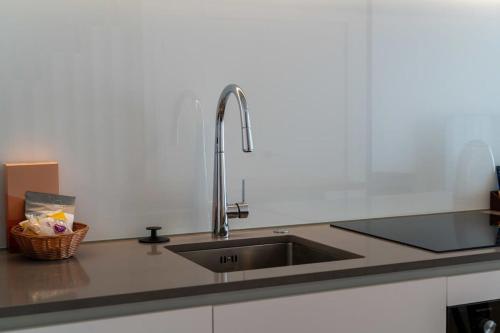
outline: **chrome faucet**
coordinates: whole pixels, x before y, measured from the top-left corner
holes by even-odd
[[[243,179],[242,186],[243,197],[242,202],[227,205],[227,195],[225,167],[224,144],[224,117],[228,99],[232,93],[236,97],[240,111],[242,134],[242,148],[243,152],[248,153],[253,151],[253,144],[249,113],[245,96],[241,88],[233,83],[224,88],[219,98],[216,115],[214,162],[214,175],[212,219],[213,235],[216,237],[229,238],[229,231],[228,218],[246,218],[249,214],[248,204],[245,203],[245,183]]]

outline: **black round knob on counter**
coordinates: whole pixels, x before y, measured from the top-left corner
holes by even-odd
[[[164,243],[169,241],[169,237],[159,236],[158,237],[157,232],[162,229],[161,227],[157,226],[151,226],[146,228],[147,230],[151,231],[150,237],[142,238],[139,239],[139,242],[144,243]]]

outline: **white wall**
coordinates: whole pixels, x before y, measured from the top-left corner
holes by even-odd
[[[90,240],[140,236],[147,225],[163,225],[168,233],[209,231],[215,108],[219,93],[228,82],[240,83],[246,93],[251,109],[256,151],[248,155],[241,154],[238,113],[231,102],[226,124],[228,181],[231,201],[240,198],[239,178],[246,177],[251,216],[248,220],[231,221],[233,227],[249,227],[456,210],[487,208],[487,192],[492,185],[489,149],[500,159],[500,139],[497,134],[500,108],[500,0],[61,0],[4,0],[0,2],[0,162],[60,160],[62,193],[77,195],[79,219],[91,225]],[[0,233],[0,246],[5,244]]]

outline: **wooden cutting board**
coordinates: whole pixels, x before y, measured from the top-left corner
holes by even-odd
[[[6,209],[7,247],[12,252],[17,252],[18,248],[17,244],[10,234],[10,229],[18,223],[25,220],[25,195],[26,191],[32,191],[59,194],[59,185],[58,162],[53,162],[25,163],[8,163],[4,164],[5,170],[5,183]]]

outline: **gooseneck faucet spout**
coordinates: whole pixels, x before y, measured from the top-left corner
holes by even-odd
[[[225,238],[229,237],[229,231],[228,218],[246,218],[249,213],[248,206],[244,201],[229,205],[227,203],[227,196],[224,147],[224,117],[228,99],[231,95],[235,96],[240,110],[240,114],[242,133],[242,148],[243,152],[248,153],[253,151],[253,143],[250,119],[246,98],[242,90],[238,85],[230,84],[224,88],[220,96],[217,107],[215,133],[214,168],[214,180],[213,191],[212,216],[213,236]],[[243,198],[244,196],[244,183],[243,181]]]

